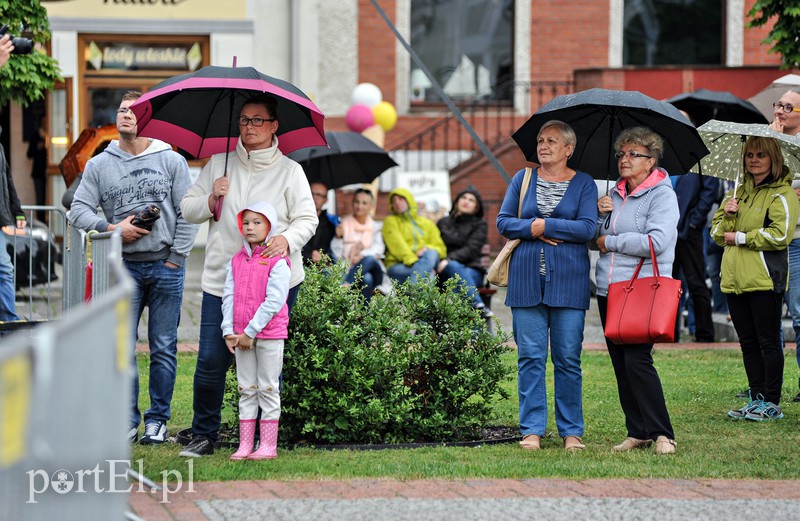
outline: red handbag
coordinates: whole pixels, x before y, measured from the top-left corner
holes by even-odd
[[[652,239],[648,236],[654,276],[637,278],[645,260],[641,259],[631,279],[610,284],[607,299],[607,309],[604,335],[616,344],[642,344],[674,341],[676,316],[682,291],[680,280],[660,276]]]

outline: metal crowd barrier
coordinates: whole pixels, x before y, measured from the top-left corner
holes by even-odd
[[[21,230],[17,229],[12,225],[4,227],[2,233],[14,268],[15,302],[16,312],[21,320],[10,322],[0,322],[0,331],[27,329],[42,322],[58,318],[63,314],[64,304],[61,288],[63,280],[63,265],[70,259],[64,259],[63,246],[58,242],[64,237],[67,226],[66,215],[62,209],[50,206],[22,206],[27,219],[27,227]]]
[[[12,520],[108,520],[125,518],[130,485],[125,478],[130,464],[130,447],[127,437],[131,385],[132,317],[130,303],[133,287],[121,261],[121,237],[118,232],[100,241],[109,246],[110,252],[102,261],[108,266],[107,288],[96,290],[91,301],[67,308],[62,319],[42,324],[27,333],[18,332],[4,337],[0,343],[0,518]],[[95,249],[94,260],[100,261],[100,254]]]

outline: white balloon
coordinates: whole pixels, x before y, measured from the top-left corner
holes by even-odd
[[[371,108],[373,107],[382,101],[382,94],[379,88],[375,85],[371,83],[360,83],[352,90],[352,105],[365,105]]]

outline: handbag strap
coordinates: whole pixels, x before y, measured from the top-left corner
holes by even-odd
[[[651,258],[653,269],[653,274],[656,279],[657,284],[660,274],[652,240],[652,238],[648,235],[649,246]],[[645,260],[645,258],[641,258],[636,268],[630,281],[630,285],[629,286],[633,284],[633,281],[637,278]]]
[[[532,176],[532,168],[526,167],[522,185],[519,199],[518,212],[518,218],[521,217],[521,213],[523,204],[523,200],[527,192]]]

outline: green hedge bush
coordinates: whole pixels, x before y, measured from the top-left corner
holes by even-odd
[[[455,281],[450,281],[442,290],[433,283],[399,285],[391,296],[376,295],[366,307],[358,290],[340,285],[346,267],[340,264],[323,268],[306,267],[306,277],[291,316],[290,338],[285,345],[282,394],[281,440],[291,443],[330,444],[401,443],[431,441],[451,441],[475,439],[490,416],[494,400],[509,398],[499,383],[510,377],[509,369],[500,362],[507,338],[506,333],[492,334],[462,292],[453,292]]]

